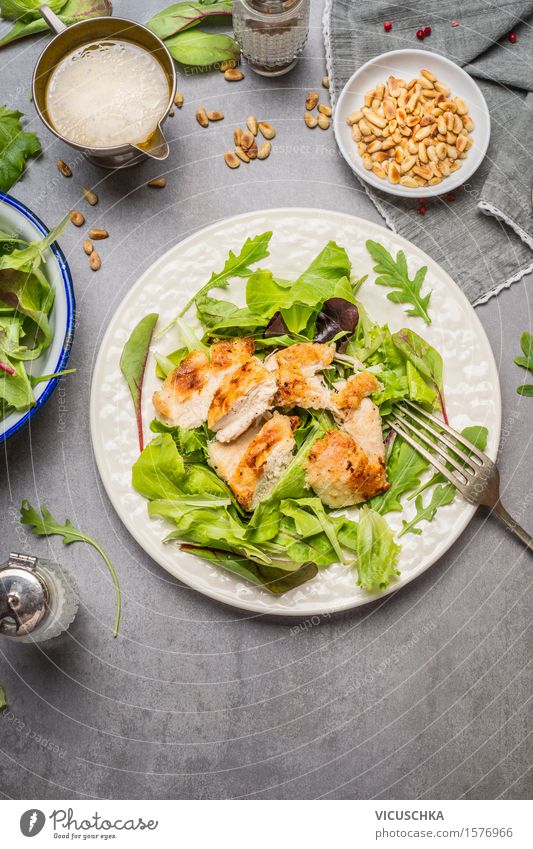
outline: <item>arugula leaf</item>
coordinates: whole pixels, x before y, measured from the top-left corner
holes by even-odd
[[[426,265],[419,269],[411,281],[409,275],[404,251],[399,251],[395,259],[380,243],[367,239],[366,246],[368,251],[375,262],[374,271],[380,276],[375,280],[375,284],[391,287],[394,291],[387,294],[387,298],[394,303],[408,303],[412,305],[407,311],[408,315],[421,317],[429,325],[431,321],[428,312],[428,308],[431,292],[424,296],[420,293],[427,271]]]
[[[439,507],[450,504],[454,501],[456,494],[456,489],[452,484],[449,483],[436,486],[432,494],[431,499],[428,504],[424,506],[422,495],[418,495],[415,501],[416,513],[415,517],[410,521],[402,520],[402,529],[398,536],[400,537],[406,533],[410,532],[418,535],[422,533],[421,529],[417,527],[418,523],[422,521],[431,522],[433,519]]]
[[[210,2],[178,2],[155,14],[149,21],[146,26],[160,38],[164,40],[196,25],[207,18],[232,15],[232,0],[222,0],[222,2]]]
[[[401,511],[403,507],[399,499],[405,493],[419,486],[421,474],[428,468],[429,464],[415,449],[399,437],[397,436],[387,466],[387,476],[391,486],[386,492],[371,499],[370,504],[373,510],[383,514],[393,511]]]
[[[240,48],[236,41],[226,34],[214,33],[194,29],[181,32],[165,41],[166,46],[174,59],[182,64],[192,66],[208,66],[229,61],[237,62],[240,55]]]
[[[443,374],[443,364],[441,355],[421,337],[410,329],[402,328],[392,336],[394,344],[403,355],[429,383],[435,391],[438,398],[445,423],[448,424],[448,419],[445,404],[442,378]]]
[[[231,250],[221,272],[214,272],[208,282],[193,296],[188,301],[178,314],[177,318],[182,317],[197,300],[214,288],[228,288],[231,277],[248,277],[252,272],[251,265],[269,256],[268,247],[273,231],[269,231],[247,239],[237,255]],[[175,320],[165,328],[164,332],[174,325]]]
[[[128,385],[132,399],[136,418],[139,446],[141,452],[143,451],[144,443],[142,421],[142,388],[147,359],[153,332],[159,316],[155,313],[151,313],[142,318],[131,333],[124,347],[120,360],[120,369]]]
[[[121,594],[117,576],[113,566],[106,553],[96,541],[84,533],[76,529],[68,519],[63,525],[57,520],[52,515],[46,508],[40,506],[40,513],[29,504],[28,500],[24,499],[20,507],[21,523],[30,527],[34,535],[42,535],[47,536],[58,535],[63,537],[63,544],[68,545],[75,542],[84,542],[95,548],[104,560],[109,571],[115,588],[117,600],[116,605],[116,614],[113,634],[115,638],[118,634],[121,610]]]
[[[7,695],[4,687],[0,683],[0,711],[1,711],[5,710],[8,706]]]
[[[401,574],[396,567],[398,562],[401,546],[395,543],[392,531],[381,515],[366,505],[361,509],[357,532],[356,553],[357,561],[358,585],[371,592],[381,592],[386,589],[395,576]]]
[[[23,131],[20,119],[23,117],[23,113],[0,105],[0,191],[6,192],[21,178],[27,160],[41,153],[41,144],[35,133]]]
[[[514,361],[516,364],[529,370],[533,373],[533,335],[527,332],[524,332],[521,337],[520,343],[524,356],[517,356]],[[528,397],[533,397],[533,384],[521,384],[516,390],[518,394]]]

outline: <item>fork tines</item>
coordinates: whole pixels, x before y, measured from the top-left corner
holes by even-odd
[[[405,401],[395,408],[390,425],[403,439],[411,445],[426,459],[451,483],[464,495],[465,487],[482,467],[487,458],[475,445],[444,422],[411,401]],[[464,449],[472,453],[467,454]],[[447,466],[453,467],[454,471]]]

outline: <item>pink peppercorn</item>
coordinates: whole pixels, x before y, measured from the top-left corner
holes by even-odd
[[[390,21],[385,21],[383,26],[385,31],[388,32],[392,30],[392,22]]]

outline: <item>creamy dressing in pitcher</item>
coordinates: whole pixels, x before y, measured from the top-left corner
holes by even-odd
[[[129,42],[117,40],[106,40],[86,44],[73,51],[60,62],[51,75],[46,92],[46,106],[49,120],[60,134],[70,141],[89,148],[112,147],[143,142],[150,136],[163,116],[168,105],[170,91],[167,77],[161,65],[150,52]]]

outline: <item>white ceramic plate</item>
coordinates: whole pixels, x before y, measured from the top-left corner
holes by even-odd
[[[435,196],[450,192],[467,181],[480,165],[486,153],[490,137],[490,117],[486,102],[478,86],[472,78],[455,63],[440,55],[423,50],[407,49],[384,53],[365,64],[347,82],[337,102],[335,113],[334,126],[336,139],[343,156],[354,172],[364,181],[375,188],[393,195],[412,198]],[[351,128],[346,122],[348,116],[361,107],[365,94],[380,83],[384,83],[390,74],[406,80],[419,76],[422,68],[426,68],[434,73],[438,80],[450,86],[453,96],[459,95],[464,99],[475,125],[472,135],[473,145],[459,170],[444,178],[440,184],[433,186],[414,188],[391,184],[388,180],[383,180],[365,169],[351,134]]]
[[[501,411],[498,375],[488,340],[472,307],[448,275],[423,252],[396,234],[368,221],[326,210],[281,209],[253,212],[213,224],[177,244],[143,274],[119,306],[103,340],[93,374],[90,408],[92,443],[103,484],[122,521],[143,549],[161,566],[188,585],[213,598],[247,610],[282,615],[305,615],[349,609],[374,598],[357,587],[354,573],[337,564],[320,572],[315,579],[279,598],[245,582],[192,555],[181,552],[176,545],[164,546],[161,541],[170,528],[161,519],[149,520],[145,500],[131,488],[131,467],[138,455],[136,427],[129,392],[119,370],[119,359],[126,339],[140,318],[148,312],[159,312],[161,329],[173,318],[181,305],[223,265],[229,249],[238,250],[246,238],[272,229],[271,256],[264,264],[282,277],[297,277],[331,238],[347,249],[356,275],[370,274],[360,291],[361,302],[380,323],[388,322],[393,332],[406,325],[420,333],[445,356],[444,384],[450,420],[459,430],[470,424],[485,424],[489,429],[488,453],[495,459],[499,440]],[[381,241],[389,251],[404,250],[411,271],[427,264],[426,288],[433,290],[429,310],[434,322],[427,328],[421,319],[407,317],[402,307],[386,300],[387,289],[373,284],[372,263],[364,245],[367,238]],[[402,536],[401,576],[389,591],[405,585],[435,562],[455,541],[474,514],[474,508],[459,498],[451,505],[442,508],[420,536]],[[149,423],[153,417],[151,395],[160,383],[155,376],[155,350],[166,354],[180,346],[178,334],[174,329],[154,343],[148,362],[143,393],[143,415],[145,438],[150,439]],[[412,504],[401,514],[387,514],[387,519],[396,530],[414,511]],[[244,285],[238,280],[228,291],[228,298],[235,302]]]
[[[53,338],[51,344],[38,359],[27,363],[27,372],[36,375],[53,374],[65,368],[67,364],[73,339],[75,320],[75,304],[71,274],[66,258],[56,242],[44,254],[47,276],[55,291],[55,299],[50,318],[51,325],[53,329]],[[28,241],[40,240],[48,233],[48,229],[36,215],[23,204],[11,196],[0,193],[0,230],[20,237]],[[58,379],[40,382],[34,388],[36,403],[28,412],[13,412],[0,421],[0,443],[7,439],[27,424],[32,417],[37,414],[52,393],[57,384]]]

